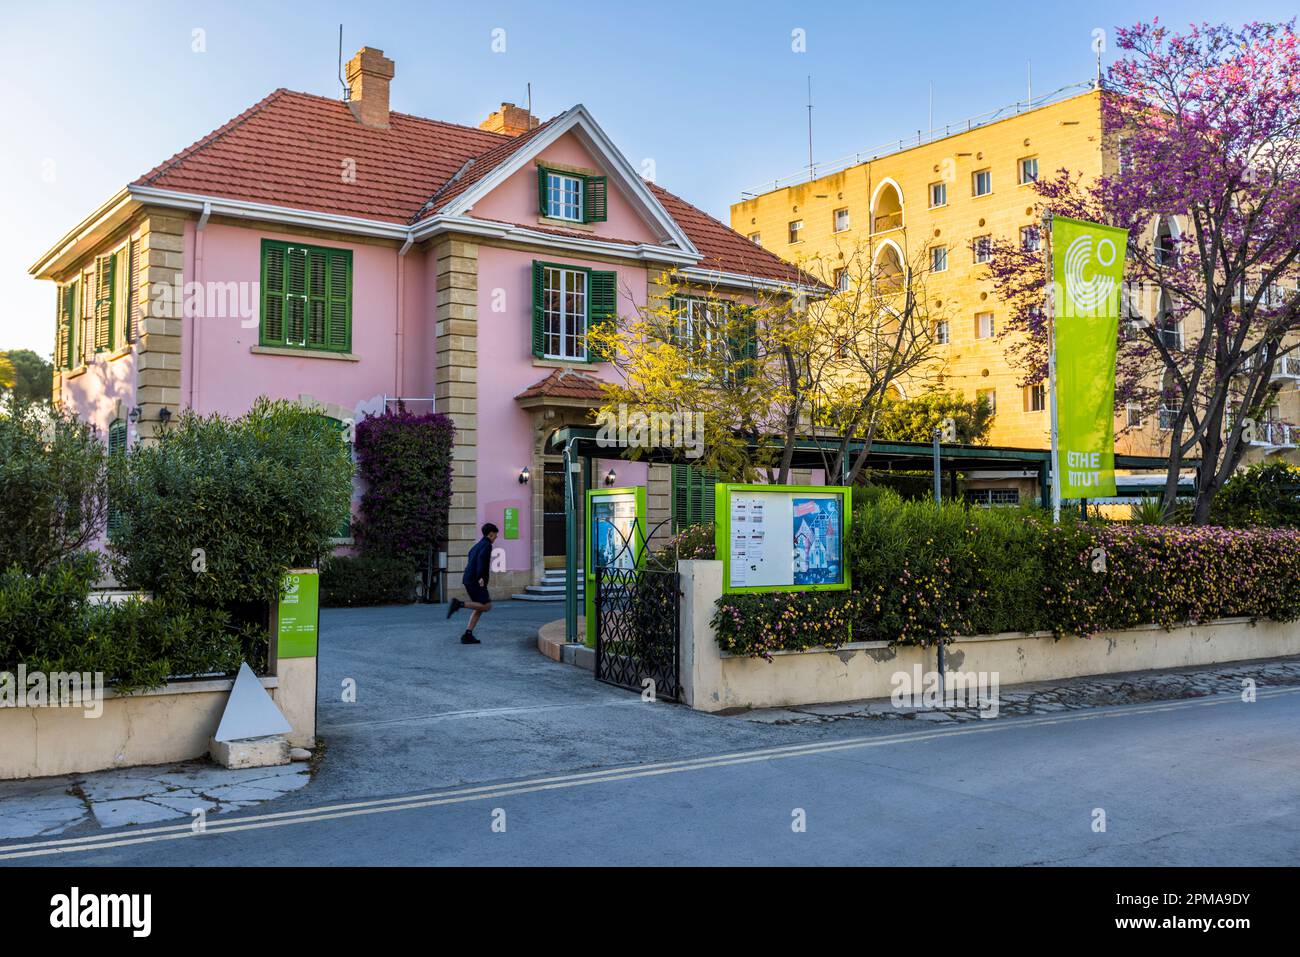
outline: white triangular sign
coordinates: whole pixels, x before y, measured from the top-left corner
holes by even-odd
[[[247,664],[243,662],[236,678],[214,739],[220,743],[292,732],[292,727]]]

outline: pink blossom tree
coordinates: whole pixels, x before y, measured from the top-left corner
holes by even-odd
[[[1281,387],[1272,376],[1282,358],[1296,350],[1300,308],[1296,285],[1300,238],[1300,44],[1293,21],[1283,24],[1254,23],[1238,28],[1201,24],[1180,35],[1155,22],[1116,31],[1121,57],[1108,71],[1101,99],[1107,161],[1101,178],[1086,183],[1079,172],[1065,169],[1037,184],[1041,210],[1121,226],[1130,233],[1118,358],[1117,407],[1135,403],[1149,414],[1158,408],[1159,424],[1169,435],[1169,468],[1162,501],[1167,512],[1175,502],[1180,471],[1189,459],[1199,459],[1193,521],[1208,522],[1213,496],[1236,468]],[[1026,385],[1046,377],[1047,331],[1043,308],[1045,281],[1043,244],[994,242],[990,271],[997,293],[1012,312],[1002,334]]]

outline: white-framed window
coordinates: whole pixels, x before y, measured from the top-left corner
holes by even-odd
[[[833,223],[834,232],[842,232],[850,229],[850,221],[849,210],[845,208],[834,210]]]
[[[749,234],[748,239],[756,245],[761,245],[761,235],[758,231],[753,233]]]
[[[548,266],[544,269],[543,292],[544,358],[585,361],[587,357],[586,338],[588,275],[587,271]]]
[[[986,400],[992,412],[996,415],[997,407],[997,395],[995,387],[986,389],[977,390],[976,395],[977,400],[981,399]]]
[[[938,320],[935,324],[935,343],[942,345],[950,343],[950,328],[948,320]]]
[[[984,235],[975,238],[973,242],[973,258],[975,263],[980,264],[985,264],[990,262],[992,258],[992,238],[988,235]]]
[[[994,314],[991,312],[982,312],[975,315],[976,338],[981,339],[993,338],[995,332]]]
[[[1043,383],[1038,383],[1026,387],[1026,411],[1031,412],[1037,412],[1044,411],[1047,406],[1046,385]]]
[[[548,170],[546,174],[547,180],[547,216],[554,218],[577,222],[583,221],[583,190],[584,182],[582,177]]]
[[[977,171],[972,174],[972,194],[977,197],[987,195],[992,192],[991,179],[991,170],[986,169]]]
[[[1038,161],[1037,157],[1027,157],[1019,160],[1018,169],[1018,181],[1020,185],[1025,185],[1036,182],[1038,178]]]
[[[936,182],[929,185],[929,204],[931,208],[941,207],[947,205],[947,198],[946,183],[942,182]]]
[[[849,288],[849,272],[846,266],[834,269],[834,285],[837,292],[846,292]]]
[[[1020,493],[1018,488],[992,488],[990,489],[967,489],[964,493],[964,499],[968,504],[987,507],[1011,507],[1018,506],[1020,501]]]
[[[1041,247],[1041,235],[1039,227],[1035,225],[1020,227],[1020,241],[1022,250],[1030,252],[1037,252]]]
[[[1143,421],[1140,407],[1135,403],[1129,401],[1126,405],[1126,422],[1128,427],[1140,427]]]
[[[1158,416],[1158,427],[1162,430],[1172,430],[1175,421],[1181,410],[1181,394],[1176,377],[1172,371],[1166,371],[1162,381],[1161,398]]]
[[[930,249],[931,271],[938,272],[946,271],[948,267],[948,250],[946,246],[937,246]]]
[[[800,241],[803,224],[803,220],[789,221],[788,228],[788,242],[792,244]]]

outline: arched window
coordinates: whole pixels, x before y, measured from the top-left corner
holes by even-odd
[[[1157,223],[1154,244],[1154,257],[1157,265],[1174,265],[1177,260],[1177,247],[1180,231],[1173,216],[1161,216]]]
[[[897,292],[902,288],[904,277],[904,268],[901,254],[897,246],[891,242],[885,242],[877,252],[874,263],[874,279],[877,294],[889,294]]]
[[[897,185],[891,180],[885,180],[878,188],[872,201],[872,228],[874,233],[900,228],[903,224],[903,203],[901,193]]]
[[[1182,396],[1176,377],[1172,370],[1166,370],[1162,382],[1159,416],[1159,428],[1163,430],[1171,430],[1175,420],[1181,410]]]
[[[1173,302],[1167,291],[1161,291],[1157,316],[1157,330],[1161,340],[1168,350],[1181,351],[1183,347],[1182,326],[1180,319],[1174,309]]]

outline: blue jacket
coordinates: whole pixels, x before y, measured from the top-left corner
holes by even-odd
[[[489,580],[492,544],[485,535],[473,546],[468,554],[466,566],[462,578],[462,583],[466,585],[477,585],[480,580],[486,585]]]

